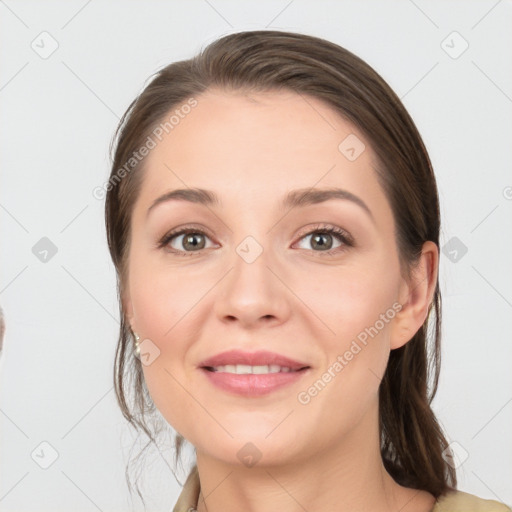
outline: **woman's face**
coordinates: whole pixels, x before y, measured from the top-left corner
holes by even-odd
[[[247,95],[210,90],[196,98],[197,105],[179,119],[146,158],[143,182],[133,211],[126,294],[123,301],[130,324],[142,341],[142,365],[147,387],[158,409],[170,424],[196,447],[197,452],[231,464],[260,459],[259,464],[303,460],[347,440],[377,438],[378,389],[391,349],[404,343],[396,329],[405,288],[400,272],[392,212],[374,171],[375,156],[362,134],[319,100],[287,91]],[[236,367],[221,368],[237,361],[220,358],[215,373],[202,367],[206,360],[231,349],[247,353],[268,351],[300,363],[294,372],[264,367],[277,361],[265,357],[237,370],[263,373],[233,376]],[[219,201],[206,204],[181,197],[165,200],[165,195],[177,189],[204,189],[214,194]],[[321,197],[317,191],[340,188],[349,194]],[[188,227],[191,233],[177,235],[160,243],[168,233]],[[340,229],[344,239],[321,230]],[[306,193],[305,199],[296,203],[285,202]]]

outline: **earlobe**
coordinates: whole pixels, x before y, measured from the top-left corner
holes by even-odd
[[[133,330],[133,322],[134,316],[133,305],[130,297],[129,294],[125,294],[122,299],[122,302],[123,310],[126,320],[129,324],[131,329]]]
[[[428,241],[424,243],[421,256],[415,268],[413,269],[410,281],[402,283],[401,292],[400,296],[403,300],[401,309],[395,317],[392,332],[390,349],[395,349],[404,345],[410,341],[426,320],[429,312],[429,308],[435,292],[438,276],[438,259],[439,255],[437,246],[433,241]]]

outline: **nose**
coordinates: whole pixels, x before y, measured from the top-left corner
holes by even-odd
[[[253,246],[238,246],[232,267],[220,284],[214,304],[214,312],[222,322],[238,323],[246,329],[255,328],[259,325],[278,325],[286,321],[290,315],[291,307],[290,302],[293,296],[285,284],[276,260],[270,257],[265,249],[253,260],[254,252],[251,257],[246,256],[257,249]],[[243,252],[246,247],[250,247],[248,252]]]

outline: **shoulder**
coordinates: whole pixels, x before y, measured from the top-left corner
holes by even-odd
[[[433,507],[432,512],[512,512],[512,508],[502,502],[494,500],[481,498],[472,494],[457,490],[453,490],[439,497],[434,508]]]
[[[173,512],[188,512],[195,511],[197,506],[200,492],[200,483],[198,474],[197,465],[194,465],[188,476],[174,508],[173,507]]]

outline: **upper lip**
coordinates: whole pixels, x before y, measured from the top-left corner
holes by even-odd
[[[215,367],[227,365],[237,365],[237,364],[253,366],[266,365],[278,365],[282,367],[287,367],[293,370],[298,370],[302,368],[308,367],[308,365],[285,356],[269,351],[264,351],[248,352],[240,350],[230,350],[215,355],[203,361],[198,365],[201,367]]]

